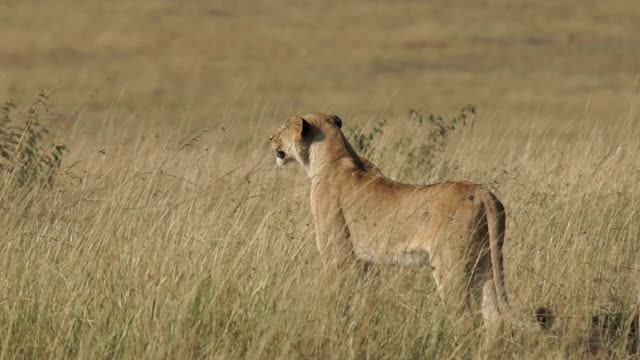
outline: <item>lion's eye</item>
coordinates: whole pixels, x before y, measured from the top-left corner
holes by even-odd
[[[276,154],[277,157],[281,159],[285,159],[284,158],[286,155],[284,151],[277,151]]]

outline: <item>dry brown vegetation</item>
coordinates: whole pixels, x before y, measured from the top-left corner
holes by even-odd
[[[466,328],[435,295],[428,269],[379,268],[380,287],[361,282],[351,291],[338,291],[332,277],[324,273],[315,247],[304,172],[293,167],[276,171],[268,140],[271,130],[292,113],[338,112],[347,125],[375,135],[368,151],[385,174],[404,181],[427,183],[452,179],[467,179],[488,184],[504,202],[509,215],[506,248],[506,284],[513,307],[527,319],[538,304],[550,305],[558,315],[551,332],[533,335],[508,330],[496,352],[506,358],[583,358],[592,315],[599,309],[621,314],[601,346],[613,356],[625,356],[624,330],[629,325],[639,287],[640,151],[640,2],[634,1],[495,1],[207,2],[203,1],[61,2],[4,1],[0,6],[0,99],[13,100],[23,110],[43,88],[52,90],[50,112],[38,117],[52,132],[52,141],[69,147],[54,185],[19,185],[5,171],[0,181],[0,358],[221,358],[472,358],[482,353],[482,330]],[[455,129],[431,164],[416,171],[393,145],[410,138],[416,147],[431,141],[407,114],[410,108],[452,115],[469,102],[479,107],[474,125]],[[373,329],[363,345],[352,339],[365,324]],[[374,309],[363,306],[371,297],[376,300]]]

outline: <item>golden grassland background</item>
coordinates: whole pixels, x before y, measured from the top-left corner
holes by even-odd
[[[0,2],[0,97],[26,107],[41,89],[51,89],[51,111],[40,118],[52,132],[52,139],[69,147],[54,187],[16,188],[3,176],[0,199],[0,358],[347,358],[367,355],[376,358],[453,358],[478,356],[483,346],[481,329],[453,338],[462,320],[449,316],[450,306],[437,298],[427,269],[379,268],[380,287],[361,284],[351,291],[341,291],[322,269],[315,245],[304,173],[295,167],[277,171],[267,137],[289,114],[311,112],[338,113],[347,125],[370,131],[378,121],[387,120],[383,135],[376,138],[373,159],[385,173],[399,180],[424,183],[463,178],[488,184],[504,202],[508,212],[505,264],[511,302],[526,318],[536,305],[548,304],[559,316],[551,332],[530,337],[507,331],[499,352],[506,358],[581,358],[591,315],[600,307],[630,315],[640,284],[639,244],[640,60],[640,2],[630,1],[349,1],[219,1],[63,2],[9,1]],[[470,102],[479,107],[474,126],[456,130],[434,167],[418,174],[401,171],[404,160],[390,145],[407,136],[420,143],[421,129],[407,119],[409,108],[451,115]],[[624,340],[616,337],[605,346],[618,357],[624,352]],[[353,339],[363,326],[374,328],[364,345]],[[362,304],[374,298],[374,310]]]

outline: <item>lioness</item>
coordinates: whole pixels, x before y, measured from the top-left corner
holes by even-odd
[[[496,320],[507,301],[504,281],[502,253],[505,229],[505,214],[503,206],[495,195],[480,185],[468,182],[452,182],[429,185],[413,185],[400,183],[387,178],[369,161],[358,156],[341,131],[342,121],[338,116],[314,113],[301,116],[292,116],[270,137],[278,166],[296,161],[305,169],[311,182],[311,207],[316,233],[317,246],[325,263],[339,267],[353,258],[367,262],[394,264],[405,266],[431,266],[439,295],[444,299],[463,294],[467,306],[473,300],[480,301],[485,324]]]

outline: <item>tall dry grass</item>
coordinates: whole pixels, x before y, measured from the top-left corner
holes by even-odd
[[[367,355],[378,358],[458,358],[482,354],[483,329],[468,326],[468,320],[452,316],[452,303],[437,299],[428,270],[379,267],[374,282],[356,281],[348,291],[338,285],[335,276],[324,272],[315,246],[304,173],[295,167],[277,170],[266,141],[268,133],[248,135],[259,139],[241,160],[228,161],[227,148],[237,142],[218,129],[207,134],[179,131],[188,136],[147,137],[153,128],[141,126],[134,136],[125,128],[114,132],[113,139],[129,139],[100,152],[88,145],[75,151],[86,154],[83,160],[62,168],[55,187],[15,187],[3,194],[0,227],[4,230],[0,285],[3,291],[0,315],[2,357],[9,358],[161,358],[344,358]],[[622,333],[630,321],[638,285],[639,222],[637,177],[640,170],[636,155],[640,145],[635,121],[621,121],[623,126],[610,129],[599,123],[575,123],[563,134],[552,134],[533,125],[524,132],[520,126],[507,127],[496,133],[480,115],[474,126],[456,130],[434,168],[412,178],[401,178],[402,160],[382,150],[375,159],[384,172],[406,181],[427,182],[463,178],[489,184],[504,202],[509,213],[506,246],[506,284],[515,313],[522,319],[532,318],[534,307],[544,304],[554,309],[558,318],[550,332],[533,335],[513,329],[504,333],[505,340],[496,351],[504,357],[584,357],[587,331],[593,315],[601,308],[622,314],[620,328],[604,345],[615,357],[624,355],[625,339]],[[409,133],[416,139],[422,130],[399,114],[388,127],[372,146],[381,150]],[[364,343],[356,342],[356,336],[364,326],[372,329]],[[563,137],[577,137],[580,141],[565,142]]]

